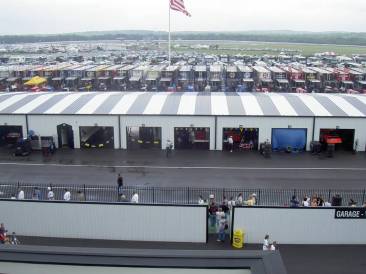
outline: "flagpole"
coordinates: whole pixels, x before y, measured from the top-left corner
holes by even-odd
[[[169,66],[171,63],[171,15],[170,0],[168,0],[169,6],[169,33],[168,38],[169,36],[168,41],[168,54]]]

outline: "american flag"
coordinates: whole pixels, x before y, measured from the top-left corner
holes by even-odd
[[[186,9],[184,4],[184,0],[170,0],[170,8],[173,10],[178,11],[183,13],[187,16],[191,17],[191,15]]]

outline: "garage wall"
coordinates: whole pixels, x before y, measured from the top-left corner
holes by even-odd
[[[320,133],[320,129],[329,129],[336,128],[337,126],[341,129],[355,129],[355,138],[354,140],[358,139],[358,151],[365,151],[366,143],[366,118],[315,118],[315,129],[314,140],[319,142]]]
[[[207,206],[180,206],[158,205],[143,205],[88,203],[54,202],[24,201],[8,201],[4,200],[0,202],[1,222],[5,223],[8,230],[13,231],[20,235],[30,236],[72,238],[115,240],[142,241],[194,242],[206,243],[207,235]]]
[[[243,125],[244,128],[259,128],[259,143],[266,141],[267,139],[271,140],[272,136],[272,128],[288,128],[289,124],[293,128],[307,128],[307,150],[311,149],[310,148],[310,142],[312,141],[313,127],[313,118],[293,117],[217,117],[217,150],[222,150],[223,134],[223,128],[239,128],[239,125]]]
[[[366,239],[364,236],[366,229],[366,219],[335,219],[335,209],[329,208],[268,208],[246,207],[235,208],[234,217],[234,229],[243,229],[245,233],[245,243],[263,243],[264,237],[267,233],[270,237],[270,242],[276,241],[280,244],[366,244]]]
[[[114,148],[119,148],[119,139],[118,116],[93,116],[71,115],[28,115],[28,121],[29,129],[34,130],[36,134],[43,136],[53,136],[55,141],[56,145],[58,145],[57,129],[57,125],[64,123],[71,125],[73,127],[74,139],[75,148],[80,148],[80,141],[79,126],[94,126],[96,123],[99,126],[110,126],[114,127]]]
[[[23,133],[23,137],[26,137],[27,135],[26,122],[26,116],[24,115],[0,115],[0,125],[5,125],[5,123],[10,126],[22,126]]]
[[[133,126],[139,127],[143,124],[147,127],[162,127],[162,149],[165,149],[167,139],[171,140],[174,146],[174,127],[189,127],[193,124],[194,127],[210,127],[210,151],[215,149],[215,117],[185,116],[125,116],[121,116],[121,144],[123,149],[127,149],[127,139],[126,128]]]

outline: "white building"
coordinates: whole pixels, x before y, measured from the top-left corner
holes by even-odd
[[[226,140],[229,135],[233,136],[237,146],[243,149],[258,149],[258,144],[270,140],[275,150],[286,146],[291,146],[296,149],[310,149],[311,141],[319,141],[326,135],[337,135],[343,139],[342,147],[348,150],[354,149],[357,142],[357,150],[364,151],[366,143],[366,95],[328,94],[232,93],[209,93],[187,92],[183,93],[163,92],[49,92],[30,93],[20,92],[18,93],[0,93],[0,137],[3,142],[9,133],[18,131],[25,137],[31,129],[38,136],[52,136],[59,147],[128,149],[135,148],[151,148],[164,149],[168,139],[173,142],[175,149],[199,149],[222,150],[226,145]]]

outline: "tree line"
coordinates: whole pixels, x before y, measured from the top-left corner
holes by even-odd
[[[304,43],[324,44],[351,45],[366,46],[366,33],[321,32],[303,32],[281,31],[275,32],[174,32],[172,36],[174,40],[221,40],[244,41],[269,42]],[[77,41],[115,40],[167,40],[167,33],[161,31],[157,32],[151,31],[113,31],[111,32],[94,32],[42,35],[6,35],[0,36],[0,43],[5,44],[25,43],[48,42]]]

